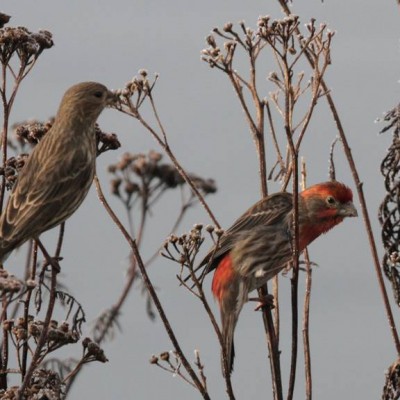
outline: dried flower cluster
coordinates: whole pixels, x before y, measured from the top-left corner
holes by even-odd
[[[36,369],[33,374],[30,383],[24,392],[25,398],[29,400],[61,400],[65,398],[65,392],[64,394],[65,385],[58,374],[50,370],[42,369]],[[1,400],[15,400],[19,399],[18,394],[20,387],[14,386],[0,392]]]
[[[271,20],[269,16],[260,16],[257,23],[258,27],[256,35],[275,47],[280,44],[284,44],[290,47],[290,54],[296,54],[294,47],[294,40],[293,35],[300,24],[299,17],[294,15],[289,16],[279,20]],[[315,20],[312,20],[311,24],[306,25],[310,32],[315,32],[314,25]]]
[[[179,237],[175,235],[171,235],[164,244],[163,249],[161,255],[169,259],[178,263],[182,266],[193,267],[193,263],[196,256],[204,240],[202,233],[203,225],[199,224],[195,224],[194,226],[188,234],[184,234]],[[175,252],[176,254],[172,253]]]
[[[116,108],[121,109],[125,106],[132,111],[137,111],[147,96],[150,95],[158,78],[158,74],[156,74],[153,81],[148,80],[148,72],[144,69],[140,69],[137,76],[133,77],[130,81],[126,83],[123,89],[118,89],[114,92],[120,97],[120,103],[116,105]]]
[[[182,186],[185,182],[174,166],[172,164],[162,163],[162,155],[154,150],[150,150],[148,154],[140,154],[125,153],[119,162],[109,166],[108,171],[115,176],[111,181],[111,192],[122,200],[125,205],[130,208],[138,197],[146,198],[147,201],[157,198],[159,194],[165,190]],[[205,194],[216,193],[216,186],[214,180],[201,178],[191,173],[190,177],[200,191]]]
[[[98,125],[97,123],[95,126],[95,130],[97,141],[97,154],[98,156],[103,153],[109,150],[115,150],[122,146],[118,139],[117,135],[114,133],[107,133],[102,131]]]
[[[164,351],[157,356],[153,355],[149,360],[150,364],[159,366],[162,369],[175,375],[182,376],[180,371],[181,361],[178,355],[175,351]]]
[[[43,137],[48,131],[54,123],[54,118],[50,118],[48,121],[44,122],[36,120],[30,120],[16,123],[12,126],[13,132],[14,137],[17,143],[15,145],[13,140],[10,140],[10,145],[14,148],[18,147],[23,149],[27,143],[33,146],[37,144]]]
[[[35,320],[33,316],[28,316],[28,322],[22,317],[12,320],[7,320],[3,321],[3,330],[11,333],[17,343],[28,340],[32,337],[36,342],[42,333],[44,322],[39,320]],[[48,353],[68,344],[75,343],[79,340],[79,335],[75,330],[71,330],[67,322],[58,323],[58,322],[52,319],[47,334],[47,347],[46,352]]]
[[[164,351],[157,356],[153,355],[149,360],[150,364],[155,365],[165,371],[170,373],[174,376],[177,376],[184,380],[187,383],[195,387],[195,386],[185,374],[181,367],[182,361],[177,351]],[[199,371],[202,383],[207,388],[207,379],[204,373],[204,366],[200,359],[200,352],[197,350],[195,350],[195,359],[194,363]]]
[[[51,48],[53,45],[52,34],[45,30],[40,30],[39,32],[35,33],[30,32],[26,27],[5,27],[0,29],[0,51],[1,61],[3,65],[7,65],[14,54],[18,56],[22,64],[26,65],[37,59],[43,50]]]
[[[84,362],[99,361],[104,363],[109,361],[108,360],[105,355],[104,352],[97,343],[93,342],[90,338],[86,337],[82,342],[82,345],[84,349],[84,355],[83,359],[86,361]]]
[[[382,129],[381,133],[385,132],[392,129],[393,141],[381,165],[381,171],[385,179],[385,184],[386,194],[379,211],[379,218],[382,228],[382,239],[385,250],[385,254],[382,261],[384,272],[392,284],[393,292],[396,302],[400,307],[400,209],[399,204],[400,182],[400,104],[398,106],[386,113],[383,120],[389,124]]]
[[[164,257],[181,265],[181,270],[178,278],[182,283],[186,282],[189,278],[196,282],[195,269],[195,260],[197,255],[204,240],[203,231],[205,230],[211,237],[215,244],[222,235],[224,231],[211,225],[207,225],[204,229],[202,224],[195,224],[189,233],[180,236],[172,235],[165,241],[161,254]],[[185,267],[189,270],[188,276],[182,277]]]
[[[13,275],[8,273],[8,271],[4,269],[0,269],[0,293],[1,295],[10,294],[14,294],[19,293],[24,286],[22,281],[18,279]]]
[[[10,190],[12,189],[17,179],[19,171],[23,168],[29,155],[25,153],[23,153],[15,157],[10,157],[6,162],[4,167],[0,167],[0,176],[4,174],[7,189]]]

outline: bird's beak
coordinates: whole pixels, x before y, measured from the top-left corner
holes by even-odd
[[[119,99],[118,95],[114,92],[110,91],[108,91],[106,101],[107,106],[112,106],[116,105],[119,100]]]
[[[351,202],[349,202],[345,204],[337,211],[339,211],[338,214],[343,217],[357,217],[358,215],[358,213],[353,203]]]

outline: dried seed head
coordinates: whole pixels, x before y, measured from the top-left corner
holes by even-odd
[[[207,232],[212,233],[214,231],[215,227],[212,225],[207,225],[205,229],[206,229]]]
[[[219,237],[220,237],[224,234],[224,230],[220,228],[216,228],[215,230],[215,234]]]
[[[9,15],[2,13],[0,13],[0,28],[3,28],[4,25],[8,23],[11,17]]]
[[[4,330],[7,331],[11,331],[12,327],[13,329],[14,324],[14,320],[4,320],[2,325]]]
[[[217,46],[215,39],[216,38],[212,35],[208,35],[206,38],[206,43],[213,48],[216,48]]]
[[[53,329],[56,329],[58,326],[58,321],[56,320],[51,320],[50,323],[49,327]]]
[[[132,182],[127,182],[125,185],[124,190],[126,194],[131,195],[136,192],[140,191],[140,188],[136,183]]]
[[[162,158],[162,154],[156,151],[152,150],[150,150],[148,154],[149,159],[154,162],[156,163],[160,161]]]
[[[172,243],[176,243],[178,242],[178,238],[177,236],[172,234],[168,239],[168,241]]]
[[[232,32],[233,24],[234,23],[229,22],[227,23],[223,26],[223,30],[226,32]]]
[[[163,361],[169,361],[170,356],[169,353],[170,352],[162,352],[159,357],[161,357],[159,358]]]
[[[120,196],[120,186],[122,182],[122,180],[118,178],[116,179],[111,180],[111,193],[117,196]]]
[[[67,333],[69,330],[69,323],[65,321],[64,321],[60,324],[59,328],[61,331]]]
[[[158,364],[158,357],[154,355],[150,358],[150,361],[149,359],[150,364]]]
[[[28,327],[29,334],[33,336],[34,337],[39,337],[42,331],[42,327],[40,326],[36,323],[30,323]]]

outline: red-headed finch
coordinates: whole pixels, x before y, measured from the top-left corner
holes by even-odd
[[[95,172],[95,164],[97,148],[96,144],[95,125],[97,119],[105,107],[116,102],[116,96],[102,84],[94,82],[84,82],[75,85],[68,89],[64,95],[60,105],[52,127],[32,151],[24,167],[20,172],[7,204],[0,218],[0,262],[4,261],[10,252],[28,240],[38,238],[40,234],[56,226],[64,221],[74,213],[83,201],[89,191]]]
[[[219,304],[221,316],[223,342],[230,373],[233,368],[234,351],[233,336],[239,314],[244,304],[248,299],[249,292],[260,287],[286,267],[287,263],[292,260],[293,235],[293,199],[291,193],[275,193],[261,200],[254,205],[233,224],[221,237],[217,249],[211,249],[200,265],[207,265],[207,272],[215,269],[212,285],[212,291]],[[352,202],[353,198],[352,191],[342,183],[333,181],[314,185],[300,193],[298,199],[299,249],[301,251],[320,235],[325,233],[348,217],[357,217],[357,212]]]

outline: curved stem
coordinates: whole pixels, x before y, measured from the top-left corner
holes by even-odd
[[[137,264],[142,276],[143,281],[153,301],[175,350],[181,361],[184,367],[190,376],[193,382],[203,397],[204,399],[211,400],[206,389],[202,384],[184,354],[166,315],[163,308],[146,270],[141,257],[135,240],[131,237],[107,202],[101,189],[97,176],[94,178],[99,198],[108,213],[128,243],[136,260]]]

